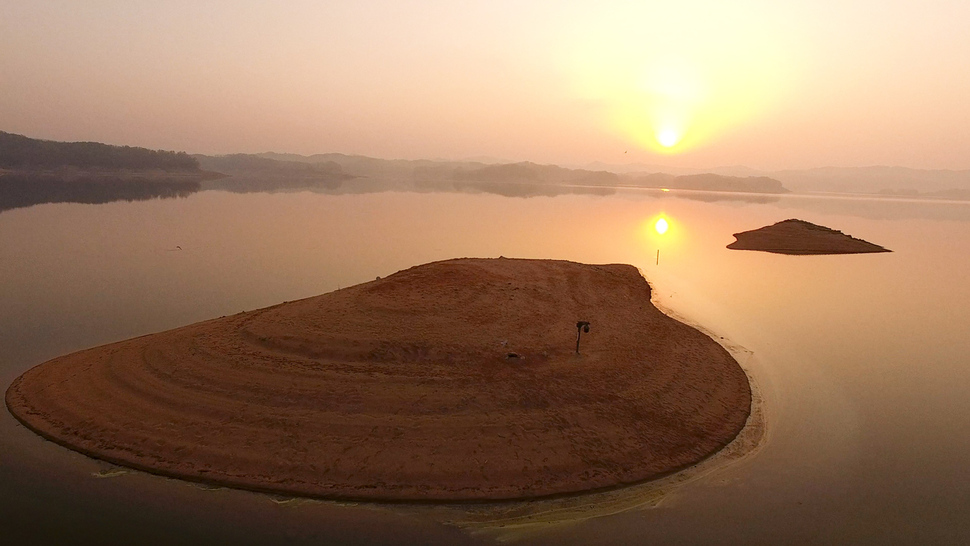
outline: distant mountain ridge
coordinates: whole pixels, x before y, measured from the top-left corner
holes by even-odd
[[[165,151],[126,146],[116,146],[93,142],[63,142],[35,139],[20,135],[0,131],[0,168],[16,170],[45,170],[69,167],[81,169],[132,170],[159,170],[167,172],[182,171],[200,171],[200,166],[196,160],[184,152]]]
[[[970,170],[924,169],[884,166],[848,167],[825,167],[806,169],[760,170],[738,165],[701,169],[641,164],[610,164],[595,162],[583,166],[588,169],[601,169],[613,172],[631,174],[638,173],[661,172],[677,175],[690,175],[708,172],[727,176],[748,177],[769,177],[780,181],[787,188],[795,192],[817,192],[850,193],[928,197],[942,197],[938,195],[926,195],[945,192],[951,195],[964,195],[952,190],[970,190]]]
[[[527,184],[606,187],[625,186],[763,193],[809,192],[857,193],[896,197],[920,197],[967,200],[970,190],[970,170],[933,170],[880,166],[846,168],[834,167],[769,171],[753,169],[740,165],[701,169],[642,164],[614,165],[594,162],[581,169],[527,162],[503,163],[490,158],[457,161],[381,159],[358,155],[327,153],[308,156],[274,153],[207,156],[126,146],[115,146],[94,142],[54,142],[0,131],[0,171],[41,171],[68,180],[83,175],[134,177],[134,172],[193,177],[204,169],[226,173],[238,179],[256,176],[263,178],[299,178],[338,185],[355,177],[394,179],[406,184],[438,185]],[[278,162],[271,163],[245,158],[259,158]],[[299,164],[313,165],[304,170]]]
[[[344,173],[340,165],[331,161],[318,162],[312,163],[276,160],[249,154],[232,154],[221,156],[214,156],[196,155],[192,157],[205,169],[236,176],[250,175],[269,176],[285,176],[303,178],[322,178],[345,179],[354,177]]]
[[[205,188],[242,192],[269,192],[306,189],[336,190],[345,181],[356,177],[344,172],[340,165],[331,161],[325,161],[313,163],[277,160],[250,154],[231,154],[222,156],[213,156],[197,155],[193,156],[204,169],[224,174],[227,177],[206,182]]]
[[[310,155],[271,153],[210,156],[89,142],[54,142],[0,131],[0,175],[39,173],[66,181],[84,179],[89,183],[109,179],[129,182],[150,179],[210,179],[206,187],[236,191],[273,191],[309,188],[346,193],[381,191],[476,191],[518,196],[553,195],[564,193],[611,193],[622,187],[655,188],[742,193],[784,194],[790,191],[803,192],[857,193],[888,197],[970,200],[970,170],[927,170],[881,166],[850,168],[829,167],[797,170],[762,171],[738,165],[704,169],[677,168],[642,164],[612,165],[597,162],[580,169],[526,162],[513,162],[382,159],[364,156],[332,153]],[[210,182],[214,175],[213,171],[230,176],[221,182]]]
[[[767,177],[746,177],[730,176],[711,173],[694,174],[677,176],[661,173],[655,173],[647,175],[640,175],[634,174],[626,175],[627,179],[634,181],[635,185],[642,187],[651,187],[703,191],[743,192],[752,193],[766,193],[777,194],[790,192],[780,181]]]
[[[201,189],[201,182],[214,174],[202,171],[197,161],[184,152],[163,151],[90,142],[61,142],[33,139],[22,135],[0,132],[0,212],[7,210],[48,203],[75,203],[98,204],[122,200],[130,201],[166,198],[185,197]]]
[[[458,189],[474,187],[487,192],[489,184],[502,184],[506,189],[501,193],[506,194],[513,189],[512,184],[520,186],[565,186],[614,188],[631,187],[682,189],[709,191],[762,193],[785,193],[789,191],[780,181],[762,176],[754,177],[730,176],[706,172],[679,176],[663,173],[616,173],[603,170],[572,169],[554,165],[544,165],[528,162],[493,164],[466,161],[390,160],[343,154],[317,154],[309,157],[292,154],[261,153],[259,157],[290,162],[330,162],[338,164],[346,173],[361,177],[377,177],[417,183],[426,186],[448,184]]]

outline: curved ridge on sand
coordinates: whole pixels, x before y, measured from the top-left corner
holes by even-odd
[[[6,405],[16,418],[44,437],[91,456],[162,475],[262,491],[329,498],[386,501],[487,501],[535,498],[609,488],[653,479],[696,463],[728,444],[744,426],[752,401],[746,374],[725,349],[702,333],[663,314],[651,304],[649,285],[634,266],[499,258],[450,260],[413,267],[385,278],[311,298],[208,321],[61,356],[31,369],[15,380],[6,392]],[[576,321],[591,321],[592,331],[583,336],[580,356],[575,355]]]

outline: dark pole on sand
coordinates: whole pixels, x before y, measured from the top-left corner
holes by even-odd
[[[659,257],[660,251],[658,248],[657,252],[656,261],[656,265],[659,265]]]
[[[586,321],[578,321],[576,324],[578,332],[577,338],[576,349],[576,354],[579,354],[581,334],[584,332],[588,333],[590,330],[590,323]]]

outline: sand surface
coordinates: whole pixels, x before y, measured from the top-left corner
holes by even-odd
[[[784,254],[801,255],[844,254],[887,252],[892,252],[881,246],[856,238],[833,229],[796,219],[789,219],[758,229],[734,234],[736,241],[726,247],[737,250],[753,250]]]
[[[607,488],[653,479],[702,460],[730,442],[743,427],[751,406],[751,392],[745,373],[719,344],[695,329],[663,315],[650,303],[650,286],[632,265],[588,265],[550,260],[459,259],[418,266],[375,281],[318,296],[77,352],[40,364],[14,381],[5,395],[8,408],[22,422],[45,437],[92,456],[160,474],[263,491],[334,498],[397,501],[449,501],[523,499]],[[583,335],[580,357],[575,354],[576,321],[590,321],[591,332]]]

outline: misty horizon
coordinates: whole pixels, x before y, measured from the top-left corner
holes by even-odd
[[[729,172],[735,175],[797,171],[824,171],[831,170],[854,171],[909,171],[957,173],[970,172],[970,168],[957,169],[951,168],[923,168],[894,164],[876,164],[853,166],[819,165],[801,168],[760,169],[743,164],[730,164],[689,167],[658,163],[631,162],[623,163],[609,163],[597,160],[584,163],[544,163],[530,159],[511,159],[491,156],[475,155],[451,158],[439,156],[429,157],[383,157],[341,151],[325,150],[303,153],[273,149],[258,151],[230,151],[218,153],[206,153],[185,149],[163,149],[147,147],[125,142],[104,142],[84,139],[80,140],[64,141],[32,135],[16,135],[44,141],[77,144],[106,144],[119,147],[136,147],[155,152],[167,152],[184,153],[194,156],[223,157],[237,155],[292,157],[309,160],[319,156],[330,156],[334,155],[391,161],[456,163],[511,164],[528,163],[538,165],[551,165],[572,169],[582,169],[601,170],[618,173],[651,172],[665,172],[671,174],[687,173],[696,174],[708,172],[715,173]],[[0,132],[11,133],[0,128]]]
[[[320,149],[315,151],[299,152],[279,149],[233,150],[210,152],[175,147],[170,149],[153,147],[129,142],[119,142],[99,141],[82,138],[78,140],[64,140],[31,134],[22,135],[44,141],[79,143],[96,143],[122,147],[127,146],[144,148],[154,151],[184,152],[190,155],[222,156],[239,155],[270,156],[295,156],[308,159],[318,156],[338,155],[396,161],[469,162],[488,164],[502,164],[531,163],[539,165],[552,165],[573,169],[594,169],[620,173],[627,173],[643,171],[675,173],[732,172],[766,173],[792,171],[819,171],[836,169],[850,171],[879,170],[894,170],[956,172],[970,171],[970,167],[960,168],[943,168],[921,167],[899,164],[870,164],[850,166],[841,166],[833,164],[821,164],[800,167],[760,168],[745,164],[734,163],[693,166],[687,166],[665,163],[649,163],[641,161],[617,162],[606,162],[598,159],[583,163],[566,161],[545,163],[537,160],[523,157],[515,159],[484,155],[471,155],[451,157],[440,156],[414,157],[384,156],[370,155],[349,151]],[[13,133],[0,127],[0,132]]]

